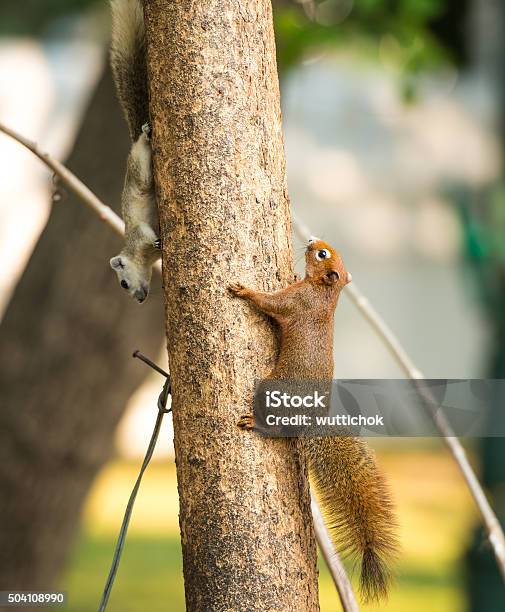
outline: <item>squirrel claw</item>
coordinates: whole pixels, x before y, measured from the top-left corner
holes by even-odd
[[[149,122],[146,122],[146,123],[142,125],[142,131],[145,135],[148,140],[150,140],[152,132],[151,126],[150,126]]]
[[[246,415],[242,415],[237,424],[237,426],[243,429],[248,431],[254,429],[255,424],[254,421],[254,416],[250,414]]]
[[[159,249],[161,249],[161,239],[157,239],[154,243],[154,248]]]
[[[246,288],[240,283],[231,283],[228,287],[229,291],[235,295],[240,296],[244,295],[246,291]]]

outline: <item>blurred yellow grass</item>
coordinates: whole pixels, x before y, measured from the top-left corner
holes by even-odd
[[[134,509],[134,513],[129,532],[141,535],[173,535],[179,533],[177,484],[174,462],[167,460],[166,464],[157,462],[150,464],[144,476]],[[129,496],[138,474],[140,464],[129,462],[116,462],[108,464],[101,472],[93,487],[86,504],[83,520],[85,531],[93,535],[111,535],[118,531]]]
[[[363,611],[386,610],[393,612],[425,612],[459,612],[465,608],[460,559],[466,547],[469,530],[475,519],[472,501],[453,462],[444,450],[436,449],[379,452],[380,463],[388,475],[398,505],[403,550],[398,568],[398,578],[389,601],[381,606],[362,606]],[[109,609],[124,612],[140,610],[179,612],[184,610],[182,567],[178,530],[178,511],[175,466],[168,461],[151,465],[145,475],[133,514],[128,538]],[[116,537],[131,488],[140,465],[117,461],[108,465],[101,473],[92,489],[84,511],[82,535],[62,585],[69,593],[69,610],[79,612],[95,608],[109,568]],[[340,609],[333,585],[326,569],[321,562],[320,583],[321,612],[328,612]]]

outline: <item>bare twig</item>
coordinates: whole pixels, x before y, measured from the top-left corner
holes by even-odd
[[[25,138],[11,129],[0,123],[0,130],[21,144],[33,153],[55,173],[68,188],[72,191],[104,221],[109,224],[114,231],[120,235],[124,234],[124,223],[109,207],[103,204],[95,194],[70,171],[62,164],[40,149],[37,144]]]
[[[443,414],[433,408],[437,403],[434,397],[426,387],[420,391],[428,397],[426,402],[435,424],[445,441],[463,476],[481,515],[500,571],[505,581],[505,538],[500,524],[473,470],[463,447]],[[408,377],[418,382],[425,378],[421,371],[417,368],[392,331],[354,282],[344,288],[346,294],[380,337]],[[293,212],[293,227],[298,236],[305,242],[311,235],[310,231]]]
[[[0,123],[0,130],[24,146],[33,153],[57,175],[72,192],[85,204],[91,209],[118,234],[124,235],[124,223],[112,209],[99,200],[97,196],[78,178],[62,164],[46,153],[41,151],[36,143],[31,142]],[[311,503],[314,520],[314,527],[317,539],[331,575],[339,593],[343,607],[345,612],[354,612],[358,609],[351,585],[325,526],[316,500],[312,499]],[[146,359],[136,350],[132,356],[140,358],[147,363]],[[155,266],[161,270],[160,262]]]
[[[311,507],[316,537],[322,554],[328,568],[331,574],[336,588],[340,597],[344,612],[358,612],[358,605],[349,579],[339,556],[336,552],[325,524],[318,504],[315,498],[311,494]]]

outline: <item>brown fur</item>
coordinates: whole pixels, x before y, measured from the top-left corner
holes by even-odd
[[[391,579],[391,564],[397,554],[396,519],[387,484],[375,461],[373,453],[361,438],[343,437],[306,438],[303,442],[308,459],[311,477],[327,524],[338,551],[361,559],[360,585],[364,600],[373,600],[386,596]],[[259,292],[235,284],[230,288],[234,294],[247,299],[279,324],[281,333],[279,357],[276,365],[268,378],[284,380],[331,380],[333,376],[333,326],[334,313],[341,289],[351,280],[338,253],[322,240],[310,241],[306,254],[306,275],[304,279],[274,293]],[[253,423],[251,416],[244,416],[238,424],[249,429]],[[318,262],[315,255],[325,248],[331,256]]]

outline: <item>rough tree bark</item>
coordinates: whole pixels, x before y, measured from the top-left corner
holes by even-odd
[[[235,426],[240,415],[251,411],[253,382],[271,370],[276,351],[275,335],[269,322],[227,292],[227,284],[235,280],[268,291],[285,285],[293,279],[289,213],[270,0],[145,0],[148,39],[148,60],[155,174],[161,223],[168,349],[172,379],[175,441],[187,610],[318,610],[316,555],[305,463],[295,444],[286,440],[264,440]]]
[[[0,589],[50,589],[61,569],[80,518],[80,510],[93,478],[113,450],[113,434],[130,396],[146,375],[144,367],[130,357],[136,346],[155,355],[163,338],[162,300],[152,297],[142,308],[122,293],[107,260],[118,251],[120,240],[72,194],[66,200],[54,205],[50,218],[11,300],[0,329]],[[94,94],[67,165],[101,197],[118,209],[129,142],[126,127],[116,100],[111,75],[107,69]],[[19,236],[22,241],[23,230],[19,227]]]

